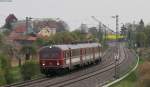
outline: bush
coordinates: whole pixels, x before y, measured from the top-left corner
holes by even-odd
[[[1,77],[4,78],[7,84],[9,84],[13,82],[13,77],[11,73],[11,68],[9,59],[4,55],[2,54],[0,54],[0,60],[1,64],[0,67],[2,72],[1,72],[3,76]]]
[[[12,76],[11,69],[7,69],[6,71],[5,69],[5,74],[4,74],[6,82],[7,82],[7,84],[13,83],[14,81],[13,74]]]
[[[6,56],[2,54],[0,54],[0,61],[1,63],[0,68],[3,70],[7,70],[5,69],[10,68],[10,62]]]
[[[0,72],[0,86],[4,85],[5,83],[6,85],[6,81],[4,75],[4,73],[1,69]]]
[[[26,63],[21,66],[21,73],[24,80],[29,80],[33,77],[39,74],[40,72],[39,66],[36,62],[32,61],[27,61]]]

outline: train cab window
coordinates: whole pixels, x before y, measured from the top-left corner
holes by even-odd
[[[48,58],[52,58],[50,59],[55,58],[59,58],[61,51],[57,48],[46,48],[42,49],[39,53],[40,58],[47,59]]]

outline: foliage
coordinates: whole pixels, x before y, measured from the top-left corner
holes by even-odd
[[[37,38],[36,43],[36,45],[41,46],[45,45],[45,40],[41,38]]]
[[[80,31],[74,31],[72,32],[58,32],[54,35],[45,40],[46,39],[39,38],[36,40],[36,44],[39,46],[47,45],[58,44],[68,44],[74,42],[86,41],[91,40],[95,40],[95,36],[93,35],[88,35],[80,33]]]
[[[3,48],[3,53],[9,56],[10,58],[14,56],[16,51],[17,51],[13,44],[3,44],[2,50]]]
[[[57,22],[57,27],[56,31],[59,32],[68,31],[68,24],[64,21],[61,20]]]
[[[11,72],[11,67],[9,59],[4,55],[2,54],[0,54],[0,59],[1,65],[0,69],[3,71],[1,72],[4,76],[6,83],[9,84],[13,82],[13,80]],[[2,76],[2,78],[3,78],[3,77]]]
[[[4,72],[0,69],[0,86],[6,84],[6,81],[4,76]]]
[[[40,71],[39,66],[36,62],[32,61],[26,61],[28,62],[24,62],[26,63],[22,65],[21,68],[21,73],[24,80],[29,80],[33,77],[39,74],[40,73],[39,69]]]
[[[127,33],[127,29],[124,24],[121,28],[121,32],[120,30],[121,34],[122,35],[126,36]]]
[[[14,80],[13,76],[11,72],[11,68],[7,68],[9,69],[5,70],[5,74],[4,74],[6,82],[7,82],[7,84],[13,83],[14,81]]]
[[[18,20],[15,16],[14,14],[9,14],[5,20],[5,23],[4,28],[8,28],[6,29],[11,30],[12,28],[12,23],[16,22]]]
[[[1,66],[0,64],[1,68],[1,69],[5,70],[9,68],[10,68],[10,63],[6,56],[7,55],[0,54],[0,58]]]
[[[3,37],[1,33],[0,35],[0,44],[4,43],[3,42]]]
[[[141,47],[146,46],[146,42],[147,38],[146,34],[143,32],[138,32],[136,35],[135,42],[136,42],[138,47]]]
[[[150,33],[149,35],[150,31],[150,25],[146,26],[144,26],[144,23],[142,19],[139,23],[140,24],[126,24],[126,27],[125,27],[127,30],[127,37],[129,44],[131,47],[135,47],[135,43],[137,47],[149,47],[150,45]]]

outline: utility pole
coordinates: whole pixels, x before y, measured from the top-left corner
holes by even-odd
[[[26,19],[26,30],[25,34],[29,33],[28,32],[28,28],[29,24],[28,20],[29,22],[29,18],[27,16]]]
[[[26,17],[26,30],[25,34],[30,34],[32,32],[30,28],[28,27],[32,27],[30,25],[32,24],[30,24],[31,22],[30,23],[31,19],[34,19],[30,17]]]
[[[97,18],[94,17],[96,16],[92,16],[93,19],[97,22],[98,22],[98,30],[99,34],[97,36],[98,40],[100,37],[100,40],[104,40],[103,39],[102,26],[101,20],[100,22]]]
[[[120,56],[119,47],[116,46],[117,50],[116,48],[116,54],[114,55],[115,59],[114,57],[115,61],[115,73],[114,78],[117,79],[119,78],[119,64]]]
[[[119,31],[119,22],[118,24],[119,20],[118,17],[119,19],[119,15],[116,15],[116,34],[116,39],[118,39],[118,35],[117,34],[119,34],[118,29]]]
[[[119,15],[116,15],[111,17],[116,19],[116,39],[117,40],[118,39],[118,35],[117,34],[120,34],[118,33],[119,27]]]
[[[115,57],[114,55],[115,59],[114,57],[115,61],[115,73],[114,78],[117,79],[119,78],[119,67],[118,66],[120,57],[119,59],[119,48],[117,46],[118,45],[117,42],[116,42],[116,52],[117,50]],[[112,16],[112,18],[115,18],[116,22],[116,41],[117,41],[118,41],[117,38],[118,40],[118,36],[119,32],[118,33],[119,27],[119,15],[114,15],[116,16]]]
[[[105,39],[104,37],[105,40],[103,41],[106,41],[107,36],[106,38],[107,34],[107,29],[106,31],[107,27],[105,24],[104,26],[105,30],[104,28],[105,34]]]
[[[133,21],[132,28],[132,47],[135,48],[135,28],[136,30],[135,25],[135,21]]]

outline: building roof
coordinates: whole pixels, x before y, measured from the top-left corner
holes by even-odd
[[[21,25],[17,25],[14,30],[16,33],[22,33],[26,32],[26,25],[24,24],[19,24]]]

